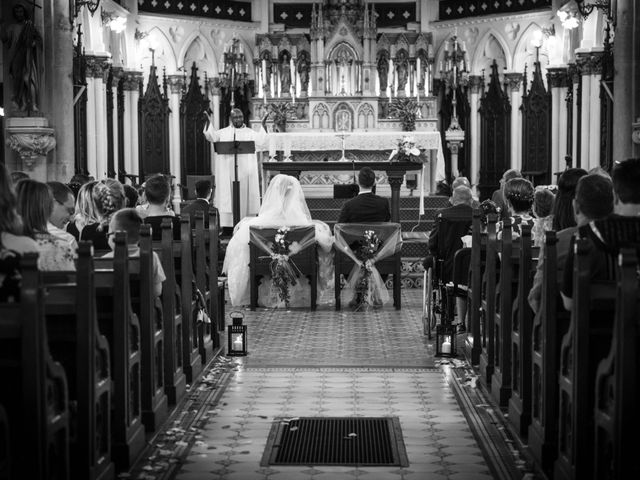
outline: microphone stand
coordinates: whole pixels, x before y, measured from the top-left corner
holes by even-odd
[[[234,226],[240,222],[240,186],[238,178],[238,157],[237,159],[239,144],[236,140],[236,130],[234,126],[233,148],[234,154],[234,180],[232,186],[232,199],[233,221]]]

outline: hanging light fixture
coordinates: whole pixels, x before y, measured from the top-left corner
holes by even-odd
[[[101,0],[75,0],[74,3],[75,9],[75,13],[74,18],[78,16],[81,9],[86,6],[93,17],[98,8]]]
[[[575,0],[578,10],[585,20],[593,11],[595,9],[601,10],[607,17],[607,21],[612,22],[611,1],[609,0],[591,0],[588,2],[584,0]]]

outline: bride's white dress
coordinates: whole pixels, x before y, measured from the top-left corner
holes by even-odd
[[[301,226],[314,225],[319,257],[318,297],[322,298],[323,293],[328,290],[333,290],[334,282],[333,257],[332,252],[333,238],[329,225],[317,220],[312,220],[300,184],[296,178],[286,175],[275,175],[265,193],[258,217],[245,217],[235,228],[234,233],[227,247],[222,273],[226,273],[230,299],[233,306],[241,306],[250,304],[249,267],[250,256],[249,252],[249,226],[261,226],[278,228],[284,226]],[[285,306],[278,297],[277,290],[272,288],[271,278],[267,277],[262,279],[259,289],[258,303],[262,306],[269,307]],[[301,278],[296,285],[290,287],[290,306],[310,306],[310,288],[307,278]]]

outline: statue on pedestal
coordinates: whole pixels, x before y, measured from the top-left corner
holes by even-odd
[[[301,51],[297,63],[297,69],[300,79],[301,92],[304,96],[308,89],[310,62],[307,52]]]
[[[291,80],[290,55],[286,52],[284,52],[281,58],[280,82],[281,94],[288,96],[290,94]]]
[[[396,67],[398,87],[398,91],[404,91],[407,83],[408,77],[408,61],[403,51],[397,57],[396,63]]]
[[[389,62],[386,52],[382,52],[378,57],[377,68],[380,84],[380,91],[382,95],[386,91],[388,83]]]
[[[13,8],[13,15],[15,22],[0,29],[3,43],[7,44],[8,50],[8,56],[7,61],[13,85],[13,90],[11,99],[13,108],[28,115],[39,110],[39,102],[41,69],[41,57],[43,41],[33,22],[30,18],[27,10],[23,4],[16,4]]]

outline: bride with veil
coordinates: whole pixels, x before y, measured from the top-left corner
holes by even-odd
[[[317,220],[312,220],[301,185],[297,179],[289,175],[277,174],[271,181],[264,195],[258,217],[246,217],[236,226],[226,251],[222,272],[227,274],[230,299],[233,306],[249,305],[250,301],[250,272],[249,267],[250,255],[249,251],[250,233],[250,226],[276,227],[274,228],[315,225],[315,238],[318,244],[319,268],[318,295],[321,299],[323,292],[334,288],[332,252],[333,237],[327,224]],[[263,278],[258,291],[258,302],[260,306],[270,307],[285,306],[278,297],[276,289],[272,287],[271,278]],[[306,278],[300,278],[296,285],[291,286],[291,299],[290,306],[307,306],[310,302],[310,288]]]

